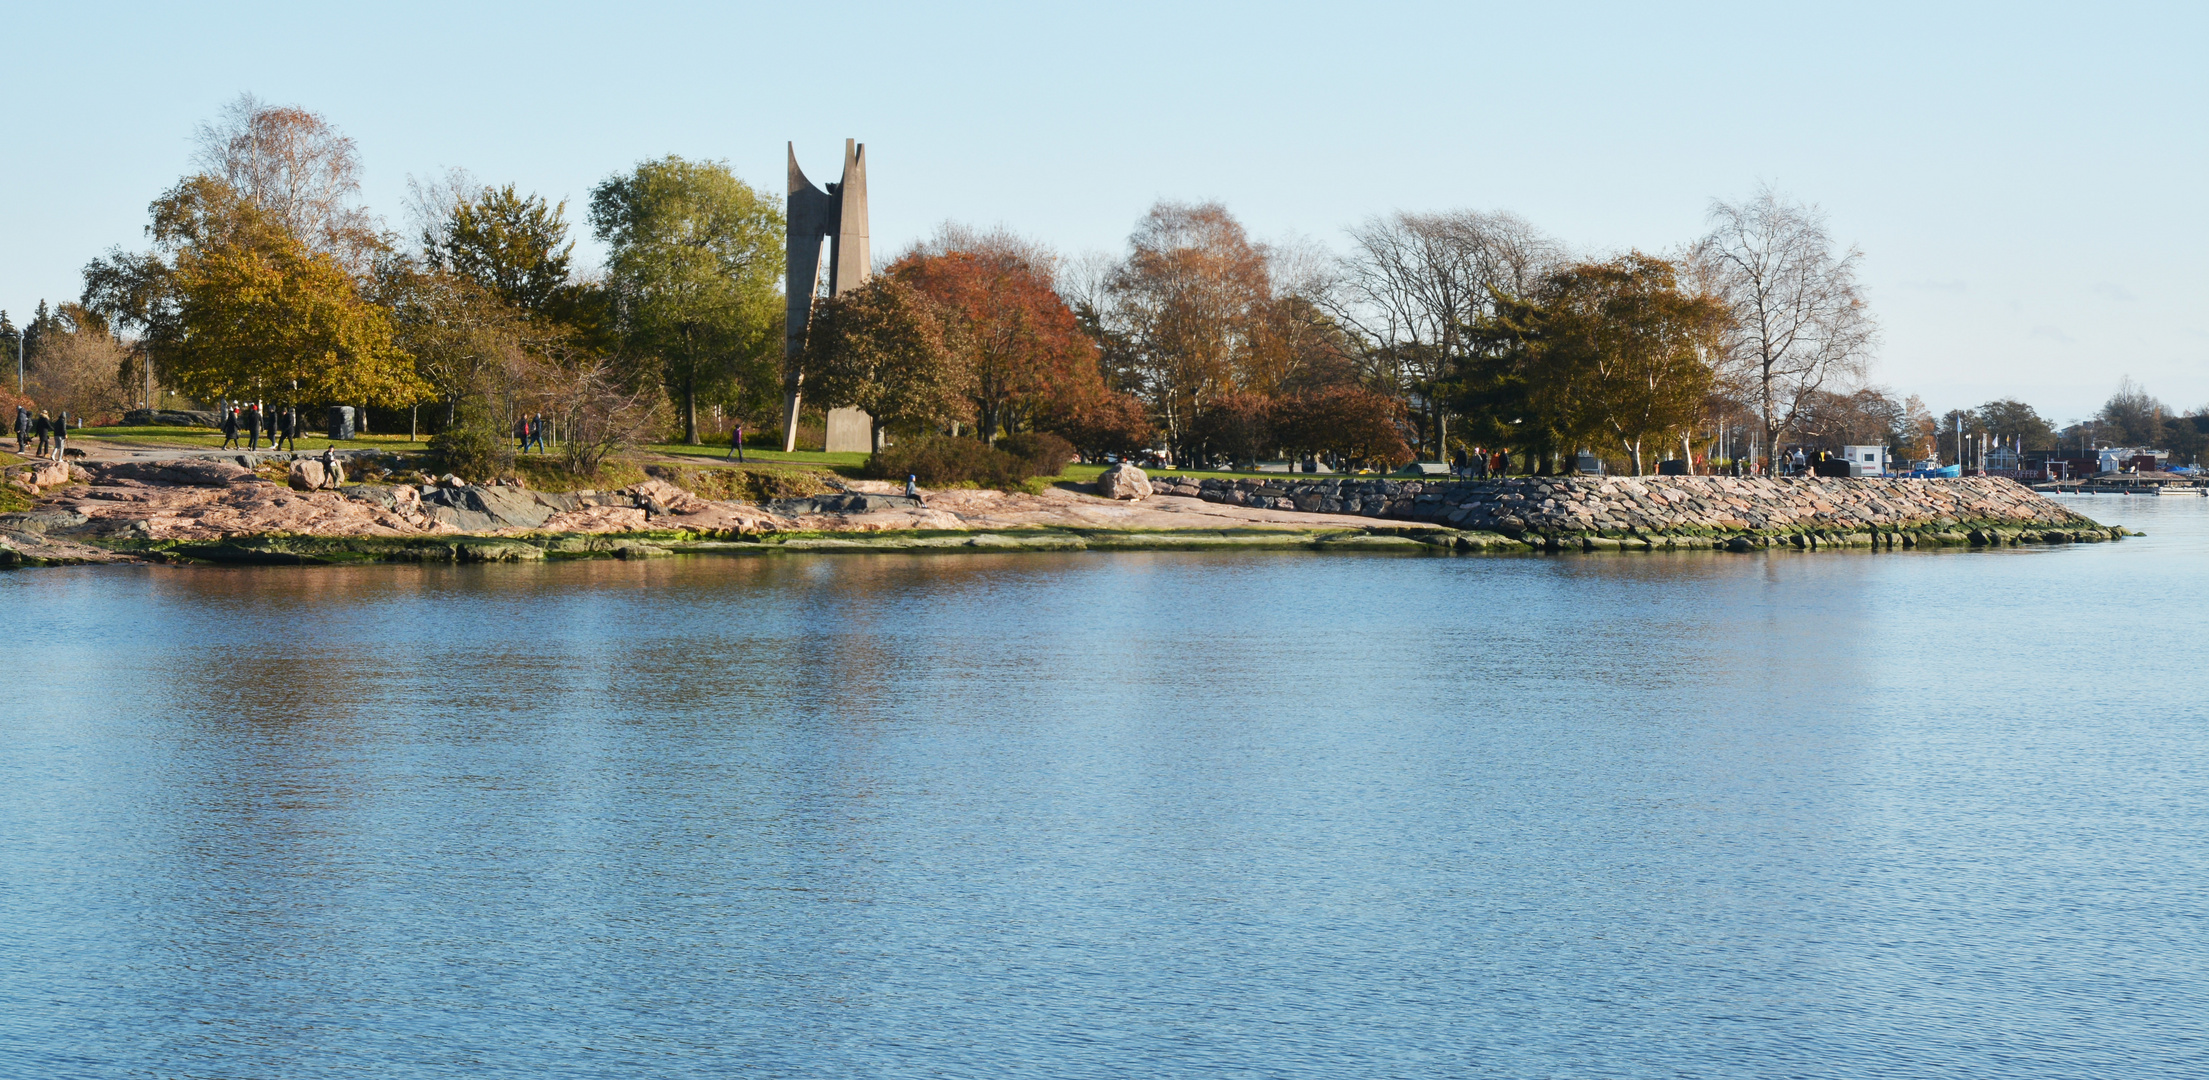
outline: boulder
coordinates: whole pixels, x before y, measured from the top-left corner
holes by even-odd
[[[70,466],[64,463],[54,462],[38,463],[32,467],[29,482],[33,487],[42,489],[64,485],[72,479]]]
[[[1122,462],[1106,470],[1096,481],[1097,493],[1102,497],[1114,499],[1139,500],[1149,497],[1152,493],[1152,488],[1144,471],[1131,464]]]
[[[251,469],[227,461],[199,458],[184,458],[164,461],[123,462],[99,467],[101,479],[107,481],[126,479],[159,484],[217,487],[257,479]]]
[[[566,507],[559,499],[547,500],[528,492],[492,487],[438,487],[421,491],[418,496],[420,512],[465,532],[487,532],[503,528],[537,529],[541,527],[553,514]]]
[[[305,492],[319,490],[329,485],[329,478],[321,462],[309,458],[290,462],[288,473],[288,484],[294,490]]]

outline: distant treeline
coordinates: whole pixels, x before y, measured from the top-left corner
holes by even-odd
[[[1661,458],[1770,457],[1774,447],[1879,442],[1922,456],[1957,420],[2033,448],[2063,437],[2025,405],[2005,400],[1944,418],[1862,382],[1878,336],[1855,276],[1861,253],[1835,246],[1818,211],[1769,190],[1711,208],[1709,233],[1670,252],[1583,256],[1503,212],[1398,213],[1351,228],[1345,253],[1255,242],[1222,205],[1160,202],[1134,226],[1125,253],[1069,259],[1015,234],[948,227],[892,259],[869,286],[821,304],[803,353],[787,363],[783,351],[784,222],[780,203],[719,164],[666,157],[611,175],[592,189],[584,217],[609,254],[602,270],[577,271],[566,203],[454,174],[413,184],[406,230],[394,231],[360,205],[356,148],[320,115],[243,98],[200,133],[196,169],[151,202],[148,251],[112,251],[89,262],[77,301],[39,310],[20,333],[37,402],[100,418],[137,406],[239,399],[415,410],[454,456],[495,466],[517,415],[552,414],[578,469],[637,439],[707,440],[737,424],[772,436],[786,388],[802,380],[809,406],[859,405],[887,432],[979,437],[1048,431],[1091,456],[1161,448],[1186,464],[1311,455],[1359,466],[1504,450],[1529,471],[1548,471],[1587,449],[1643,472]],[[2165,444],[2190,456],[2200,435],[2129,383],[2099,419],[2106,441]]]

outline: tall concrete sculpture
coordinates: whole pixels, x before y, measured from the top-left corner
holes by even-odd
[[[795,159],[794,143],[789,144],[787,225],[785,453],[794,450],[803,389],[798,359],[809,332],[813,301],[820,289],[820,257],[824,239],[829,246],[828,295],[835,296],[866,283],[871,272],[864,145],[847,138],[842,179],[823,192],[806,178]],[[871,423],[860,409],[832,409],[829,418],[828,450],[866,450]],[[846,445],[855,422],[859,434],[857,446]]]

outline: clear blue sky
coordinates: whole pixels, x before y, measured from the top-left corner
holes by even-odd
[[[1886,333],[1874,378],[1939,410],[2012,394],[2061,422],[2091,412],[2127,373],[2176,407],[2209,405],[2209,213],[2204,207],[2209,5],[1983,5],[1307,4],[464,4],[18,5],[8,15],[0,84],[9,147],[0,192],[0,304],[19,322],[38,299],[75,296],[83,262],[113,245],[142,246],[145,204],[187,168],[193,128],[242,92],[319,111],[360,143],[369,204],[399,224],[406,177],[456,166],[581,206],[592,183],[641,159],[669,154],[725,159],[752,184],[779,193],[786,139],[816,181],[834,177],[845,136],[869,143],[876,252],[892,252],[946,220],[1008,226],[1069,252],[1120,248],[1131,224],[1156,198],[1223,200],[1261,238],[1301,237],[1339,248],[1343,226],[1390,209],[1510,209],[1586,251],[1668,248],[1699,234],[1711,198],[1744,196],[1762,179],[1829,210],[1837,236],[1864,249],[1872,303]]]

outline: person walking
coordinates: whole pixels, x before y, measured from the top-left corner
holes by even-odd
[[[538,452],[543,454],[548,452],[545,440],[549,422],[545,414],[533,414],[531,434],[532,440]]]
[[[287,407],[282,414],[281,420],[279,449],[287,448],[294,453],[297,449],[296,441],[299,430],[299,421],[296,407]]]
[[[23,454],[28,446],[32,427],[30,411],[27,407],[17,406],[14,429],[18,445],[17,454]]]
[[[279,440],[280,426],[280,412],[271,406],[265,411],[263,427],[272,449],[276,448]]]
[[[734,429],[732,434],[730,451],[725,460],[732,458],[740,463],[744,461],[744,427],[739,423]]]
[[[52,422],[49,414],[42,410],[34,422],[33,428],[37,443],[37,456],[42,457],[47,456],[52,432]]]
[[[237,440],[238,428],[236,412],[234,408],[226,406],[223,413],[220,428],[224,436],[224,440],[221,448],[226,449],[233,448]]]
[[[70,418],[66,410],[62,410],[53,430],[53,449],[51,457],[53,461],[59,462],[64,460],[66,449],[66,436],[67,426]]]
[[[259,447],[261,423],[260,407],[256,404],[244,414],[242,426],[246,432],[248,440],[248,449],[256,451]]]

